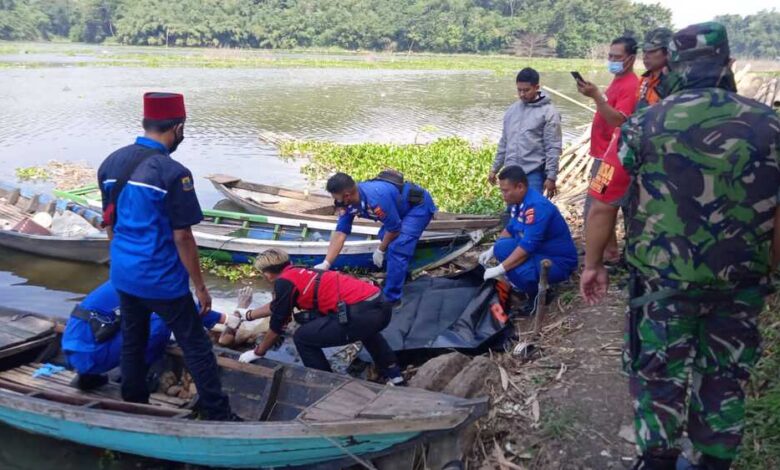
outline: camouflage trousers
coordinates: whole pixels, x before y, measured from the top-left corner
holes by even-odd
[[[761,354],[757,318],[764,305],[764,293],[759,287],[731,292],[716,299],[711,296],[660,299],[629,310],[623,359],[634,403],[637,444],[642,452],[677,449],[684,430],[697,452],[722,459],[734,459],[741,440],[744,424],[745,386],[751,370]],[[647,281],[639,280],[631,294],[632,298],[660,290]]]

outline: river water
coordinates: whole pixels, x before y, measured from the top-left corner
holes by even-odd
[[[0,62],[13,62],[18,66],[0,69],[0,180],[15,183],[15,168],[43,164],[51,160],[84,162],[96,168],[113,149],[129,144],[140,131],[141,97],[145,91],[177,91],[185,94],[188,116],[185,141],[173,156],[192,170],[201,204],[210,208],[221,198],[203,177],[213,173],[236,174],[247,180],[299,188],[308,184],[299,172],[299,163],[281,160],[275,147],[261,140],[260,135],[278,135],[300,139],[318,139],[349,143],[367,141],[409,143],[456,135],[477,143],[498,140],[504,110],[516,99],[513,76],[502,76],[489,72],[334,69],[249,69],[105,67],[100,65],[72,66],[76,59],[59,48],[45,56],[46,67],[24,68],[31,56],[0,56]],[[63,317],[82,296],[107,279],[107,268],[38,258],[0,248],[0,304]],[[127,457],[115,461],[97,450],[32,436],[0,425],[0,468],[128,468],[147,467],[149,462]],[[588,111],[560,99],[553,98],[563,117],[564,140],[571,141],[592,118]],[[237,287],[220,279],[208,278],[216,306],[230,307]],[[568,72],[543,74],[543,83],[571,95],[577,94]],[[267,287],[257,282],[256,302],[268,299]],[[50,184],[21,184],[29,189],[48,191]]]

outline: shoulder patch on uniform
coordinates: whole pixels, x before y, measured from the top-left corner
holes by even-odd
[[[379,219],[385,218],[385,214],[386,215],[382,208],[378,205],[377,205],[372,209],[377,218],[381,218]]]
[[[190,176],[186,176],[182,178],[181,179],[182,187],[184,191],[191,191],[194,189],[194,185],[191,177]]]
[[[535,217],[535,212],[534,208],[530,208],[525,211],[524,217],[525,215],[525,222],[526,224],[530,224],[534,223]]]

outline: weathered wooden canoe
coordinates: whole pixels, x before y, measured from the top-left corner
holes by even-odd
[[[319,221],[248,214],[216,210],[203,210],[206,220],[193,227],[193,234],[201,251],[221,261],[239,263],[249,262],[258,253],[270,248],[282,248],[290,254],[293,263],[312,266],[324,260],[328,248],[330,235],[336,229],[335,221]],[[415,271],[433,268],[450,261],[466,252],[481,240],[484,234],[481,230],[451,230],[449,231],[425,231],[418,244],[409,270]],[[355,226],[333,268],[348,268],[370,270],[376,270],[372,260],[372,254],[380,242],[377,238],[379,228],[375,226]],[[55,195],[82,205],[95,208],[100,207],[100,194],[95,185],[66,191],[56,190]]]
[[[199,248],[219,259],[239,263],[249,262],[258,253],[271,248],[281,248],[289,254],[293,263],[311,266],[323,261],[328,250],[330,234],[335,230],[335,222],[322,222],[307,220],[298,220],[223,211],[208,210],[204,212],[208,220],[192,228]],[[481,240],[484,234],[480,229],[475,231],[424,232],[417,245],[414,257],[408,268],[413,271],[431,269],[452,260],[470,249]],[[343,249],[333,266],[337,269],[346,268],[376,270],[372,260],[372,254],[379,245],[378,227],[356,226],[348,237]]]
[[[249,213],[318,221],[334,222],[336,218],[333,200],[326,194],[303,191],[243,181],[237,177],[218,174],[207,177],[220,193]],[[499,217],[468,214],[459,214],[444,212],[438,212],[430,223],[426,230],[488,229],[500,224]],[[354,223],[359,225],[376,226],[375,222],[365,219],[356,218]]]
[[[229,357],[218,356],[224,390],[229,396],[233,409],[245,422],[215,422],[190,420],[187,401],[157,393],[152,394],[148,405],[121,402],[118,383],[111,382],[91,392],[82,392],[69,385],[74,373],[68,371],[36,378],[32,375],[42,362],[57,363],[57,335],[51,334],[53,323],[49,327],[27,332],[20,328],[14,330],[21,336],[28,335],[28,340],[9,348],[0,341],[0,421],[22,430],[92,446],[154,458],[193,464],[237,468],[282,467],[329,463],[335,468],[371,459],[429,439],[444,439],[487,412],[487,398],[467,400],[416,389],[383,386],[329,373],[261,360],[262,364],[241,364]],[[165,359],[165,368],[180,376],[184,363],[177,349],[171,349]],[[3,311],[0,315],[3,332],[20,318]]]
[[[109,260],[109,241],[104,234],[96,236],[75,236],[41,235],[20,232],[8,229],[0,229],[0,246],[26,252],[37,255],[67,260],[100,264],[106,264]],[[17,188],[1,185],[0,190],[0,219],[12,226],[30,217],[39,212],[56,213],[71,212],[80,216],[96,228],[99,220],[99,214],[44,195],[26,196]]]

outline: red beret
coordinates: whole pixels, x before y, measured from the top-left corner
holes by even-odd
[[[182,94],[158,92],[148,92],[144,94],[144,119],[163,121],[164,120],[181,119],[186,117],[184,102],[184,98]]]

